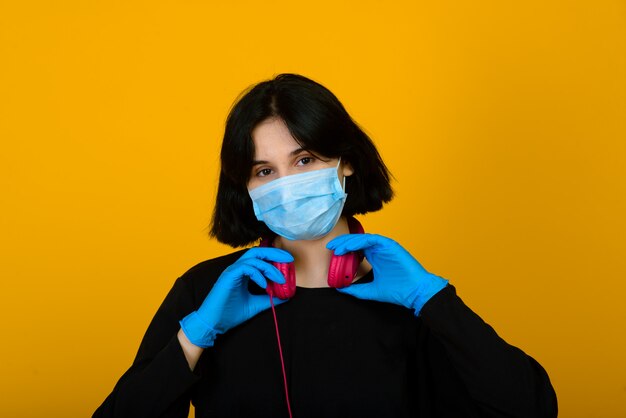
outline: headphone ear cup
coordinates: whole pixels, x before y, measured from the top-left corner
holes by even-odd
[[[329,267],[328,278],[328,283],[330,287],[337,288],[342,288],[351,284],[355,277],[359,266],[363,258],[362,252],[353,252],[338,256],[333,253]]]
[[[357,273],[360,264],[364,257],[362,251],[353,252],[342,255],[335,255],[333,250],[329,267],[328,278],[328,283],[330,287],[337,288],[345,287],[351,284]],[[361,234],[365,232],[360,222],[353,217],[349,217],[347,220],[350,233],[355,234]]]
[[[295,295],[296,287],[296,283],[294,263],[281,263],[271,262],[283,275],[287,281],[283,284],[280,284],[267,279],[268,285],[265,291],[271,296],[275,296],[281,299],[289,299]]]
[[[268,295],[277,297],[281,299],[287,299],[293,297],[295,294],[296,288],[295,267],[293,262],[287,263],[269,262],[278,269],[285,278],[286,282],[282,284],[277,283],[267,279],[267,286],[266,291]],[[271,247],[271,240],[263,238],[260,243],[259,247]]]

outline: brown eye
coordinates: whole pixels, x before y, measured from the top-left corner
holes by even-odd
[[[298,161],[298,165],[305,165],[309,164],[314,161],[313,157],[308,156],[302,158]]]
[[[266,168],[261,170],[257,173],[257,176],[261,177],[266,176],[271,174],[271,169]]]

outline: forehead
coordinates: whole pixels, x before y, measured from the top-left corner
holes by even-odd
[[[282,119],[278,118],[271,118],[260,123],[255,127],[251,133],[255,151],[254,156],[254,160],[269,160],[290,153],[294,150],[301,147],[291,134],[288,128]]]

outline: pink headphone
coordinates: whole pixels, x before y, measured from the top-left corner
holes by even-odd
[[[333,288],[340,288],[345,287],[351,284],[363,259],[363,254],[360,252],[353,252],[342,255],[338,255],[332,254],[328,274],[328,285]],[[295,294],[296,288],[295,268],[293,263],[281,263],[271,262],[286,278],[286,284],[279,284],[268,280],[268,285],[266,290],[269,295],[284,299],[291,298]],[[350,233],[365,233],[362,225],[352,216],[347,219]],[[261,247],[271,247],[271,239],[263,238],[260,244]]]

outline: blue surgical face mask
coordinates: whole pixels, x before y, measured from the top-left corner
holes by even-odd
[[[347,195],[344,191],[345,185],[345,176],[343,188],[338,177],[339,162],[337,166],[279,178],[249,191],[251,197],[256,218],[266,224],[268,228],[277,234],[290,240],[309,240],[319,238],[329,233],[336,224],[341,214]]]

